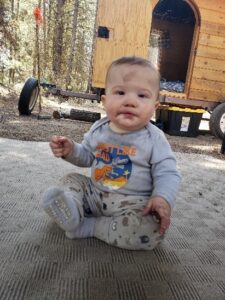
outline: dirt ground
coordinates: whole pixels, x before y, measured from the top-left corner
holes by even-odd
[[[39,112],[37,104],[30,116],[25,116],[19,115],[18,106],[19,93],[12,90],[8,90],[0,86],[0,137],[28,141],[49,141],[52,135],[64,135],[69,136],[78,142],[82,142],[83,135],[90,127],[92,123],[82,121],[60,118],[62,119],[54,119],[52,115],[53,111],[69,111],[70,108],[74,108],[84,110],[100,112],[104,115],[104,112],[100,105],[96,102],[92,103],[88,100],[85,102],[81,100],[77,101],[70,99],[65,102],[61,102],[56,98],[46,98],[42,97],[42,110],[40,115],[49,118],[47,119],[38,119]],[[221,144],[221,140],[211,135],[209,131],[203,130],[196,138],[166,135],[173,150],[177,152],[195,153],[211,155],[220,159],[225,159],[225,155],[220,154]]]

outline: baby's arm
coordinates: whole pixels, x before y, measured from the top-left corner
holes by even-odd
[[[63,158],[68,162],[80,167],[90,167],[94,159],[94,155],[92,154],[91,149],[87,149],[87,147],[84,147],[83,143],[81,144],[75,142],[71,139],[67,137],[63,136],[53,136],[51,139],[50,144],[49,144],[52,151],[55,157],[59,157]],[[85,145],[88,145],[87,141]]]
[[[153,144],[152,154],[150,164],[151,162],[151,174],[153,181],[153,188],[151,197],[143,211],[143,216],[154,212],[159,215],[160,221],[160,233],[163,234],[170,225],[170,220],[171,212],[175,204],[175,199],[180,183],[181,178],[176,166],[176,160],[174,155],[167,140],[162,132],[157,129],[158,133],[155,131],[155,138],[152,144]]]
[[[167,201],[172,209],[173,209],[177,192],[180,185],[181,177],[177,169],[175,156],[171,149],[171,148],[163,133],[160,130],[157,135],[157,132],[152,143],[153,145],[151,158],[150,162],[151,166],[151,174],[153,182],[153,188],[151,198],[155,197],[159,197]]]
[[[153,196],[147,203],[146,206],[143,211],[143,215],[148,215],[148,214],[156,212],[158,215],[160,219],[160,234],[164,234],[167,229],[169,228],[170,224],[171,208],[168,202],[161,197],[157,196]]]

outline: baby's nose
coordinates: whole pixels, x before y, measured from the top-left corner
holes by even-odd
[[[127,106],[136,106],[137,104],[137,99],[136,95],[132,94],[127,94],[124,100],[124,105]]]

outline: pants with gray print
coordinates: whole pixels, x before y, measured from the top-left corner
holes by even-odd
[[[92,217],[96,218],[94,233],[94,237],[95,237],[111,245],[125,249],[136,250],[151,250],[157,246],[164,237],[165,236],[159,234],[159,220],[152,215],[143,216],[142,213],[144,207],[149,199],[149,197],[129,195],[123,195],[114,193],[102,192],[94,186],[90,178],[80,174],[72,173],[61,179],[60,183],[63,189],[69,189],[73,194],[83,211],[80,212],[81,218],[80,222],[82,222],[84,218]]]

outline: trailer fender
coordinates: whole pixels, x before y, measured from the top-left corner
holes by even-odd
[[[18,104],[18,109],[20,114],[23,115],[30,115],[35,106],[36,103],[38,98],[39,92],[38,84],[38,80],[34,78],[29,78],[25,83],[21,91]]]
[[[225,102],[220,104],[212,111],[211,116],[209,122],[209,126],[210,130],[213,135],[222,139],[223,139],[225,132]]]

